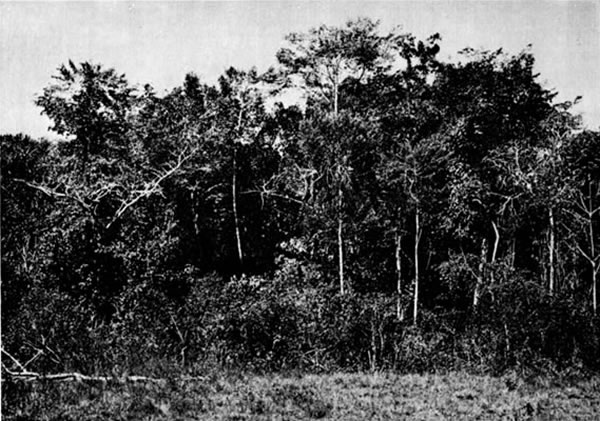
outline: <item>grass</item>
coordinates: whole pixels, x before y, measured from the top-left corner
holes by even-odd
[[[539,378],[526,382],[515,376],[493,377],[454,373],[439,375],[401,375],[388,372],[372,373],[313,375],[254,375],[217,373],[207,378],[182,378],[172,379],[161,385],[122,384],[44,383],[31,384],[3,382],[2,419],[7,420],[290,420],[313,419],[344,420],[593,420],[600,420],[600,378],[561,381]]]

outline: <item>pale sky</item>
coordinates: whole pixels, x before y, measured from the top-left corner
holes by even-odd
[[[518,53],[531,43],[543,86],[559,91],[559,100],[570,100],[581,94],[584,98],[575,110],[583,114],[585,124],[592,129],[600,129],[600,1],[386,1],[345,2],[341,1],[143,2],[0,2],[0,134],[24,132],[35,137],[47,136],[50,123],[33,103],[34,99],[50,82],[57,67],[70,59],[75,62],[92,61],[126,74],[130,84],[151,83],[159,93],[182,84],[186,73],[194,70],[204,82],[213,83],[229,65],[244,69],[255,66],[262,70],[275,63],[275,53],[284,43],[283,37],[290,32],[303,32],[320,24],[341,25],[349,19],[365,16],[380,20],[383,31],[398,26],[422,39],[436,31],[442,35],[441,59],[455,58],[458,51],[466,47],[494,50],[501,47],[509,53]]]

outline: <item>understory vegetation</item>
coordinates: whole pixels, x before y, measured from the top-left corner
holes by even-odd
[[[379,387],[404,381],[420,383],[411,399],[419,400],[425,385],[447,387],[444,376],[400,377],[401,373],[471,372],[477,374],[595,372],[600,368],[600,321],[597,289],[600,257],[600,132],[583,128],[579,117],[571,112],[572,102],[556,103],[554,92],[539,84],[530,50],[512,56],[501,52],[464,50],[456,63],[439,61],[440,35],[418,41],[412,34],[381,33],[376,22],[360,18],[339,28],[325,26],[289,36],[277,56],[278,66],[267,71],[228,69],[215,86],[206,85],[194,74],[186,75],[182,86],[159,96],[150,85],[135,86],[114,70],[89,62],[63,64],[36,102],[63,140],[32,139],[24,135],[1,136],[3,414],[34,413],[9,400],[18,395],[49,399],[67,389],[85,388],[102,401],[87,402],[97,410],[118,414],[110,387],[126,388],[124,405],[160,418],[217,405],[215,385],[192,381],[194,400],[160,403],[169,386],[182,396],[187,392],[184,375],[207,367],[254,373],[320,373],[330,389],[348,380],[333,372],[390,371],[383,377],[356,377]],[[310,385],[314,378],[293,383],[279,377],[273,385],[259,387],[259,396],[242,395],[249,379],[227,382],[236,411],[263,420],[274,414],[292,418],[304,416],[362,419],[365,415],[343,412],[352,395],[340,390],[339,402]],[[513,410],[545,411],[536,405],[552,405],[555,390],[534,402],[522,396],[503,400],[506,408],[478,406],[478,411],[515,416]],[[61,372],[103,377],[102,387],[50,382],[45,376]],[[166,381],[175,374],[182,376],[176,385],[113,385],[105,380],[137,375]],[[71,403],[63,402],[70,418],[53,411],[46,419],[82,419]],[[461,404],[453,401],[426,410],[456,413]],[[436,418],[434,412],[419,413],[417,401],[412,419]],[[138,388],[157,387],[140,402]],[[491,394],[501,380],[485,377]],[[376,398],[391,403],[396,394]]]

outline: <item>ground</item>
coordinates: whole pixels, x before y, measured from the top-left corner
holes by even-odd
[[[210,420],[299,420],[303,419],[360,420],[600,420],[600,377],[565,381],[540,378],[524,380],[514,374],[498,377],[472,375],[464,373],[417,375],[402,375],[386,372],[370,373],[345,373],[313,375],[280,375],[216,374],[205,377],[181,377],[160,383],[92,384],[71,382],[65,383],[3,383],[2,412],[3,420]]]

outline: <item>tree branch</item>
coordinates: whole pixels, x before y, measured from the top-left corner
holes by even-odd
[[[111,221],[106,226],[107,229],[111,227],[125,212],[143,198],[146,198],[158,192],[161,183],[168,178],[177,172],[185,162],[191,158],[198,150],[194,149],[187,156],[185,148],[179,155],[176,164],[153,181],[142,190],[137,190],[138,194],[132,199],[126,202],[124,200]]]
[[[298,199],[296,199],[287,195],[276,193],[266,189],[264,190],[249,190],[239,193],[242,194],[259,194],[262,196],[266,196],[279,198],[302,205],[306,204],[304,202]]]
[[[121,378],[104,376],[90,376],[75,372],[51,374],[43,375],[36,372],[29,371],[24,367],[28,364],[22,364],[2,347],[0,352],[5,355],[18,367],[20,371],[15,371],[10,369],[3,363],[1,364],[2,368],[12,379],[21,380],[28,382],[35,381],[68,381],[87,382],[118,383],[123,384],[133,382],[144,382],[160,384],[166,384],[166,380],[153,378],[142,376],[125,376]],[[33,360],[32,358],[29,362]]]
[[[21,183],[29,187],[39,191],[49,197],[54,198],[68,199],[74,201],[80,205],[83,209],[89,212],[91,211],[90,206],[83,200],[79,197],[74,196],[59,192],[54,189],[41,185],[29,182],[29,181],[17,178],[12,179],[17,182]]]

